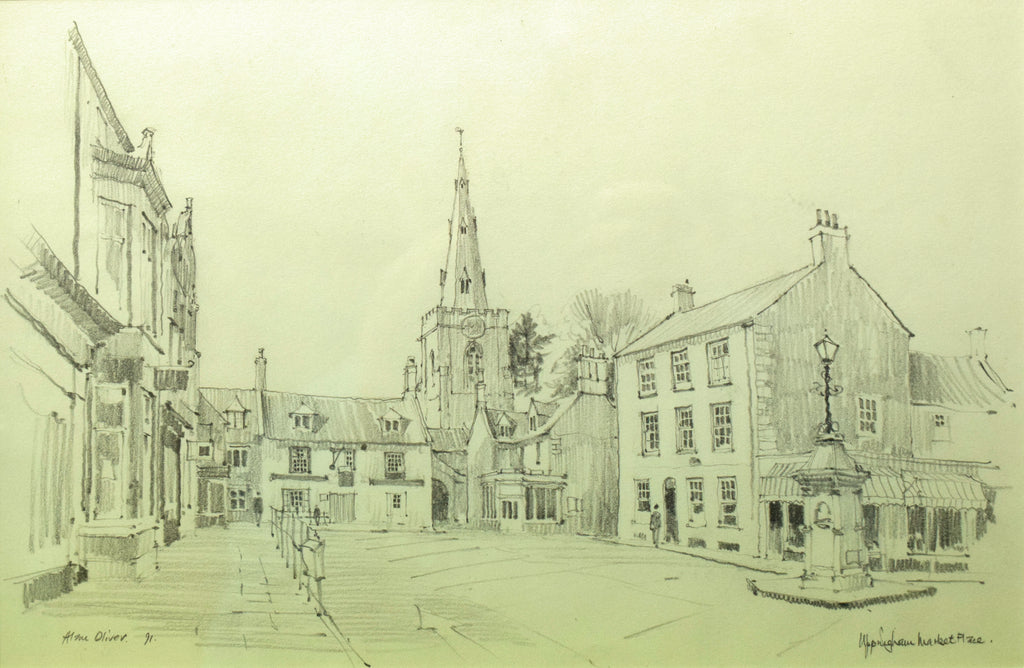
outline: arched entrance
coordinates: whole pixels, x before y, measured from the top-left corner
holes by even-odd
[[[665,479],[664,484],[665,524],[665,542],[679,543],[679,534],[677,508],[676,493],[676,480],[672,477]]]
[[[432,519],[435,524],[440,523],[447,522],[449,518],[449,493],[447,487],[441,480],[432,479]]]

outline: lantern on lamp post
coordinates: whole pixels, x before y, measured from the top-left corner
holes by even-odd
[[[829,337],[826,329],[824,337],[813,345],[823,366],[822,376],[824,381],[823,387],[819,387],[819,392],[823,395],[825,404],[825,420],[821,426],[820,431],[825,434],[838,434],[838,423],[833,420],[831,411],[830,398],[841,393],[844,388],[833,383],[831,375],[831,368],[840,346]]]

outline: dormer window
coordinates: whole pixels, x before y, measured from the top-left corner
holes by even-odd
[[[538,420],[536,415],[531,415],[529,419],[530,430],[535,431],[538,426]]]
[[[505,424],[503,425],[499,425],[497,429],[499,439],[500,438],[512,438],[514,431],[514,427],[511,425]]]
[[[394,408],[391,408],[382,415],[377,418],[380,429],[383,435],[390,437],[399,437],[404,431],[409,422],[404,416],[397,412]]]
[[[318,414],[304,403],[297,410],[290,414],[295,429],[300,430],[310,431],[316,428]]]
[[[385,418],[383,421],[384,431],[386,433],[397,433],[400,429],[400,420],[396,419],[389,419]]]

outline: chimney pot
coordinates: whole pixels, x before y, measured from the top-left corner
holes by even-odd
[[[186,210],[190,211],[192,210],[192,206],[193,198],[191,197],[187,197],[185,198],[186,204]]]
[[[835,229],[839,229],[838,222],[838,214],[834,213],[833,213],[831,218],[832,222],[832,227]]]
[[[821,226],[822,222],[822,208],[821,210],[820,208],[816,210],[817,220],[817,225]]]

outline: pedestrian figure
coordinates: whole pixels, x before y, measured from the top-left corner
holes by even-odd
[[[321,515],[321,511],[318,505],[315,505],[313,512],[313,518],[316,526],[319,526],[320,522]]]
[[[658,509],[659,507],[656,503],[650,517],[650,530],[651,530],[654,547],[659,547],[659,535],[662,524],[662,516]]]
[[[256,526],[259,527],[261,522],[261,519],[263,511],[263,500],[261,497],[259,492],[257,492],[253,501],[253,510],[255,518]]]

